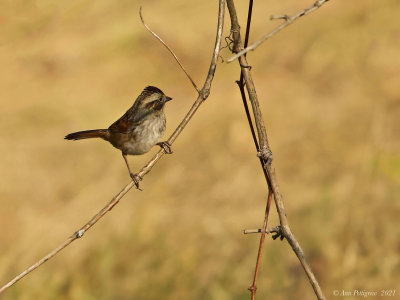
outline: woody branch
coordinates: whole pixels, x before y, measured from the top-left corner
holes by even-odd
[[[272,153],[269,145],[264,121],[262,116],[256,91],[249,66],[245,55],[236,55],[241,69],[249,99],[252,107],[254,120],[256,124],[257,134],[260,152],[257,155],[263,159],[263,168],[267,174],[267,182],[272,191],[280,221],[281,233],[289,243],[299,260],[311,284],[318,299],[326,299],[313,272],[310,265],[306,260],[302,248],[291,231],[286,215],[284,205],[277,180],[276,174],[272,164]],[[231,31],[233,38],[233,44],[232,53],[241,53],[244,47],[241,39],[240,28],[233,0],[227,0],[227,4],[230,16],[231,24]],[[256,286],[253,285],[250,289],[252,294],[252,300],[255,296]],[[265,228],[261,231],[265,232]],[[264,221],[264,227],[266,226]],[[325,0],[320,0],[320,2]]]

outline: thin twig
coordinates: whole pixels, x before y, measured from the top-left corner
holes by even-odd
[[[247,234],[262,233],[269,234],[273,233],[277,233],[281,231],[280,227],[278,226],[271,228],[266,228],[265,230],[261,229],[245,229],[243,230],[243,234]]]
[[[261,230],[261,235],[260,239],[258,252],[257,256],[256,265],[253,278],[253,282],[249,289],[251,293],[251,299],[254,300],[257,288],[257,285],[258,275],[261,263],[262,253],[264,243],[265,239],[265,235],[267,230],[267,226],[269,214],[270,209],[271,201],[273,195],[272,191],[269,186],[269,190],[267,203],[266,207],[264,220],[262,229]]]
[[[173,143],[185,127],[199,107],[208,96],[210,92],[211,84],[214,77],[216,66],[221,44],[225,6],[225,0],[219,0],[218,22],[215,46],[214,48],[209,70],[203,88],[199,91],[199,95],[191,108],[179,125],[168,140],[171,145]],[[25,270],[9,282],[0,288],[0,294],[15,283],[50,259],[74,241],[79,238],[118,203],[123,196],[136,184],[133,181],[128,184],[103,208],[88,222],[52,251],[37,262]],[[138,175],[143,178],[146,174],[150,172],[153,167],[165,153],[163,149],[160,149],[155,155],[141,170]]]
[[[239,51],[233,56],[227,60],[227,64],[233,61],[247,52],[255,50],[259,45],[279,32],[288,26],[301,17],[306,15],[314,11],[320,7],[324,4],[330,0],[317,0],[310,6],[291,17],[287,15],[275,16],[271,16],[271,19],[285,19],[286,21],[282,24],[269,33],[265,35],[260,39],[249,46],[244,48],[244,49]]]
[[[151,30],[147,24],[146,24],[142,15],[142,7],[140,7],[139,10],[139,14],[142,22],[146,29],[156,37],[168,50],[170,52],[181,68],[191,82],[193,86],[196,90],[199,94],[200,92],[200,91],[192,78],[188,73],[181,63],[176,55],[173,51],[155,32]]]
[[[310,266],[306,260],[303,252],[298,242],[295,238],[290,229],[286,215],[283,202],[274,168],[272,166],[272,154],[268,142],[266,130],[260,108],[258,99],[252,77],[250,68],[248,66],[247,60],[245,55],[238,55],[238,61],[241,68],[244,80],[251,104],[252,104],[253,114],[256,125],[260,151],[257,155],[263,159],[264,163],[263,167],[266,171],[273,194],[274,199],[279,217],[283,237],[286,238],[299,260],[311,284],[318,299],[326,299]],[[238,52],[243,46],[240,35],[240,28],[233,0],[227,0],[227,4],[231,21],[231,30],[234,41],[234,52]],[[321,0],[316,2],[322,3],[326,1]],[[265,231],[266,227],[262,229]]]

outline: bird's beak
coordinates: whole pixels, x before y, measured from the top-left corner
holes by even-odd
[[[172,100],[172,98],[167,96],[165,96],[165,98],[164,102],[168,102],[168,101]]]

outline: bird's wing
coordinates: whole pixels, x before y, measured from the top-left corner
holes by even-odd
[[[146,111],[142,109],[130,109],[119,119],[115,122],[109,127],[109,131],[114,132],[123,133],[127,133],[131,132],[138,126],[139,126],[150,112]]]
[[[156,92],[163,94],[163,92],[157,88],[152,86],[147,86],[137,98],[134,103],[132,107],[120,118],[107,129],[112,132],[125,133],[131,132],[135,127],[139,125],[144,118],[150,112],[146,111],[146,112],[139,108],[139,106],[142,100],[153,93]]]

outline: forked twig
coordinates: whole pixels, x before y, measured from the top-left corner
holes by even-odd
[[[256,232],[261,232],[258,252],[256,260],[256,264],[254,272],[253,281],[249,289],[251,293],[251,299],[254,300],[257,287],[257,283],[260,266],[265,238],[265,234],[267,234],[267,227],[271,203],[272,196],[272,192],[268,175],[265,168],[263,166],[267,163],[260,155],[259,158],[264,176],[266,180],[268,188],[268,195],[265,213],[264,217],[263,228]],[[253,122],[250,113],[245,92],[244,77],[242,70],[240,74],[240,79],[237,83],[239,87],[246,115],[257,153],[260,153],[260,148],[254,128]],[[247,19],[246,30],[244,44],[244,48],[246,48],[248,44],[250,33],[253,5],[253,0],[249,0],[248,14]],[[244,230],[244,234],[251,233],[250,231]],[[231,29],[231,35],[233,35],[233,31]],[[231,43],[235,44],[234,41]]]
[[[142,7],[140,6],[139,10],[139,14],[142,22],[146,29],[162,43],[168,50],[173,56],[174,58],[181,68],[191,82],[193,86],[196,90],[199,94],[200,92],[200,91],[194,81],[183,66],[176,55],[170,47],[162,40],[160,36],[150,29],[148,25],[146,24],[142,15]]]
[[[249,46],[244,48],[237,52],[237,53],[227,60],[227,64],[233,61],[247,52],[255,50],[259,45],[279,32],[288,26],[301,17],[306,15],[314,11],[320,7],[324,4],[330,0],[316,0],[312,5],[305,9],[304,9],[295,15],[291,17],[287,15],[271,16],[271,20],[278,19],[283,19],[286,21],[269,33],[265,35],[260,39]]]
[[[243,76],[248,95],[252,106],[253,114],[256,127],[260,151],[258,154],[259,158],[262,158],[264,163],[263,168],[267,173],[269,187],[272,192],[280,222],[281,234],[287,240],[300,262],[318,299],[326,299],[313,272],[310,265],[306,260],[302,248],[291,231],[285,211],[284,205],[277,180],[275,170],[272,165],[272,154],[268,142],[267,134],[259,104],[255,86],[252,77],[250,68],[248,66],[247,60],[245,55],[238,55],[238,60]],[[240,27],[235,7],[233,0],[227,0],[227,4],[231,21],[231,30],[234,41],[233,51],[237,52],[244,47],[241,40],[240,31]],[[255,287],[252,291],[252,299],[255,299]],[[262,232],[266,229],[264,224]],[[319,2],[326,1],[320,0]]]
[[[189,111],[170,137],[168,141],[171,145],[186,126],[199,107],[209,95],[212,81],[214,77],[216,66],[221,44],[225,6],[225,0],[219,0],[218,24],[217,27],[216,40],[211,61],[209,70],[204,84],[202,90],[199,91],[199,95]],[[25,270],[9,282],[0,288],[0,294],[10,287],[25,276],[33,271],[42,265],[74,241],[79,238],[108,212],[120,201],[120,199],[136,184],[132,181],[131,181],[103,208],[88,222],[52,251],[37,262]],[[163,149],[160,149],[155,155],[141,170],[138,174],[142,179],[147,174],[165,153]]]

